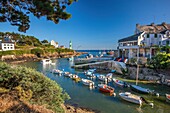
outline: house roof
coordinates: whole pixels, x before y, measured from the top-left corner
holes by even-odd
[[[164,31],[159,32],[162,34],[164,34],[168,31],[170,31],[170,30],[164,30]]]
[[[140,33],[127,37],[119,40],[117,41],[120,42],[131,41],[135,41],[136,40],[137,41],[139,36],[144,32],[140,32]]]
[[[166,30],[170,30],[170,24],[166,24],[164,21],[162,24],[158,24],[156,25],[153,23],[152,23],[149,25],[141,25],[137,24],[136,27],[140,32],[151,33],[159,33]]]

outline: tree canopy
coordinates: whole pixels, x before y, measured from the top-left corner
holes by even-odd
[[[71,16],[72,15],[66,12],[65,13],[66,6],[71,5],[74,1],[78,1],[76,0],[0,0],[0,22],[8,22],[13,26],[18,26],[18,30],[21,32],[25,32],[29,29],[30,25],[30,21],[29,17],[31,13],[32,14],[36,17],[39,18],[43,16],[47,18],[45,19],[52,21],[56,24],[58,23],[60,19],[66,20],[70,18]]]

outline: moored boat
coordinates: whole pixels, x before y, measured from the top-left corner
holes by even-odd
[[[85,85],[90,86],[94,86],[94,82],[90,80],[86,79],[82,79],[82,83]]]
[[[40,61],[42,62],[40,63],[45,64],[51,64],[52,63],[51,59],[44,59]]]
[[[113,94],[114,92],[114,88],[105,84],[98,84],[99,90],[103,92]]]
[[[99,75],[97,76],[99,80],[103,81],[107,81],[107,80],[106,76],[102,75]]]
[[[113,78],[113,82],[117,85],[123,87],[128,87],[127,83],[123,81],[119,80],[115,78]]]
[[[112,73],[108,73],[106,76],[106,78],[108,81],[109,82],[113,81],[112,80]]]
[[[72,79],[76,81],[77,82],[81,81],[81,79],[78,75],[74,74],[72,75]]]
[[[73,76],[72,75],[72,74],[68,72],[64,72],[64,76],[69,77]]]
[[[130,93],[131,92],[126,92],[124,93],[119,93],[119,95],[122,99],[127,101],[130,102],[137,104],[142,105],[142,101],[143,102],[141,97]]]
[[[53,69],[52,72],[52,73],[57,74],[62,74],[64,72],[62,71],[57,69]]]
[[[170,94],[166,94],[166,98],[170,101]]]
[[[134,91],[145,94],[153,93],[151,92],[154,92],[149,89],[144,88],[136,85],[130,85],[130,88]]]

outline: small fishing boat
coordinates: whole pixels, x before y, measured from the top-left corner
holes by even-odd
[[[82,83],[85,85],[90,86],[94,86],[94,82],[90,80],[86,79],[82,79]]]
[[[106,77],[109,83],[110,82],[112,81],[112,73],[108,73],[106,76]]]
[[[135,91],[140,93],[147,94],[151,93],[154,92],[149,89],[144,88],[136,85],[130,85],[130,88]]]
[[[72,75],[72,79],[76,81],[77,82],[81,81],[81,79],[78,75],[74,74]]]
[[[166,94],[166,98],[170,101],[170,94]]]
[[[64,72],[64,76],[67,77],[71,77],[72,75],[72,74],[68,72]]]
[[[51,64],[52,63],[51,59],[45,59],[41,60],[41,62],[43,65],[47,64]]]
[[[119,80],[115,78],[113,78],[113,82],[117,85],[123,87],[128,87],[127,83],[123,81]]]
[[[99,75],[97,76],[99,80],[103,81],[107,81],[107,80],[106,76],[102,75]]]
[[[57,69],[53,69],[52,72],[52,73],[57,74],[62,74],[64,72],[62,71]]]
[[[142,101],[143,102],[141,97],[130,93],[131,92],[126,92],[124,93],[119,93],[119,95],[122,99],[127,101],[130,102],[137,104],[142,105]]]
[[[114,88],[105,84],[98,84],[99,90],[103,92],[113,94],[114,92]]]

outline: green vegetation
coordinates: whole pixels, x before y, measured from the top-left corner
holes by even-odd
[[[21,32],[25,32],[29,29],[30,25],[30,18],[29,20],[30,13],[39,19],[41,17],[46,17],[46,19],[52,21],[56,24],[58,23],[60,19],[65,20],[69,19],[71,16],[71,14],[67,14],[69,13],[65,12],[66,6],[71,5],[73,2],[78,0],[1,0],[0,3],[1,8],[0,9],[0,22],[8,22],[13,26],[17,26],[19,31]]]
[[[16,55],[17,56],[25,54],[33,54],[39,56],[37,55],[42,55],[50,53],[52,54],[53,53],[57,53],[55,52],[59,53],[70,52],[74,52],[74,50],[66,49],[68,48],[63,49],[59,48],[43,48],[45,49],[41,48],[36,48],[32,49],[28,49],[16,50],[3,51],[0,51],[0,56],[5,55]]]
[[[166,52],[162,53],[159,53],[155,56],[148,60],[148,65],[153,68],[156,69],[157,72],[159,68],[160,69],[169,69],[170,67],[170,53],[164,53]]]
[[[51,80],[45,76],[41,73],[38,72],[33,69],[24,67],[13,67],[5,63],[1,62],[0,63],[0,93],[9,92],[16,92],[14,93],[16,97],[21,99],[22,100],[28,101],[33,104],[42,105],[49,109],[52,109],[53,111],[58,113],[63,112],[63,109],[61,108],[61,104],[65,102],[63,101],[70,98],[69,97],[68,94],[64,92],[62,88],[55,82]]]

